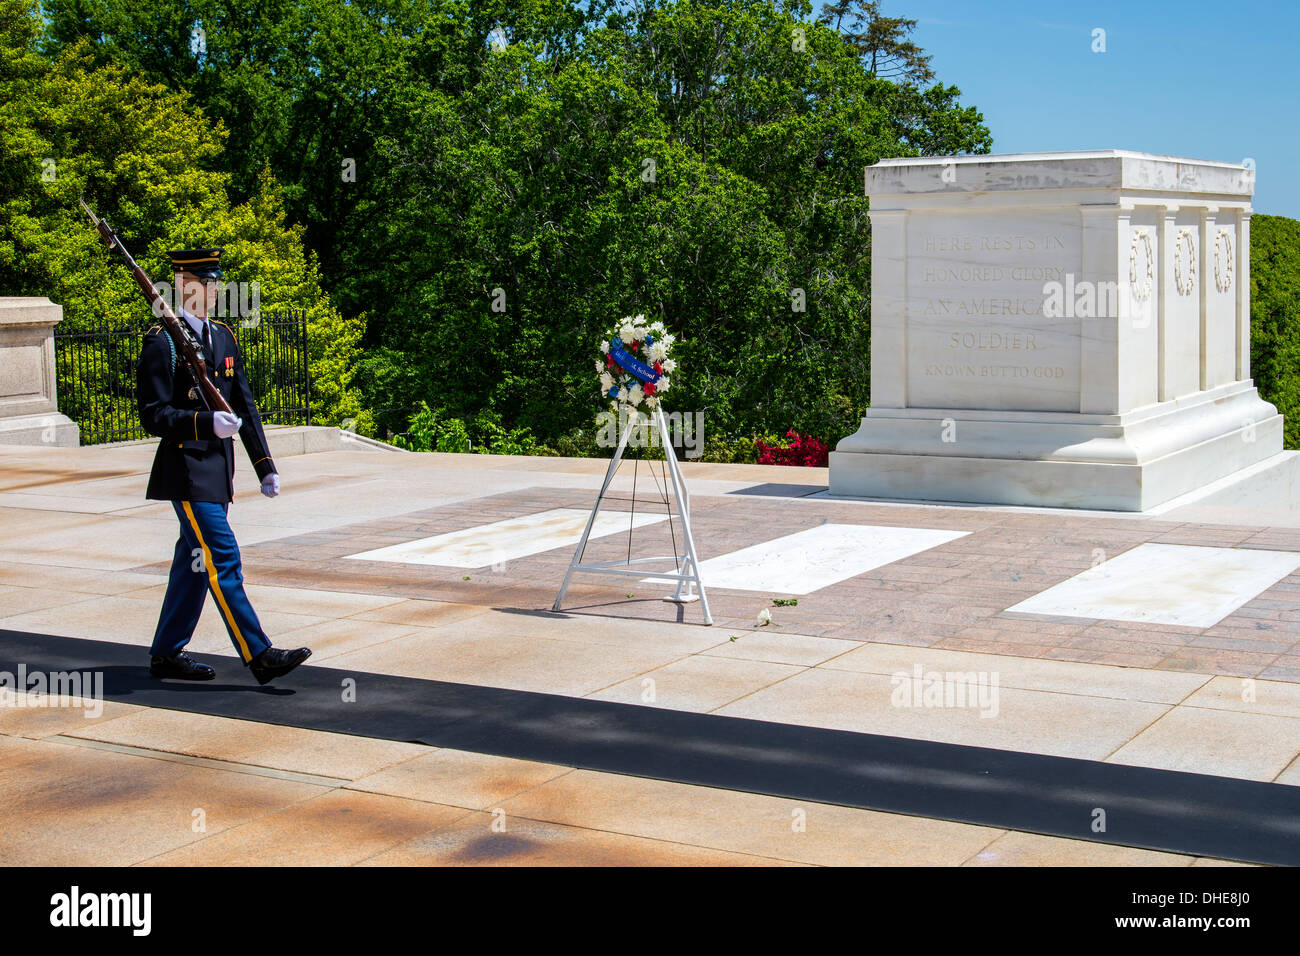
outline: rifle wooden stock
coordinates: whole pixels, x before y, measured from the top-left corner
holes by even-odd
[[[115,250],[124,258],[133,278],[150,304],[154,314],[160,318],[165,329],[171,336],[193,375],[204,403],[210,411],[223,411],[235,416],[232,408],[206,373],[206,366],[192,333],[179,319],[142,269],[135,261],[106,221],[97,217],[84,201],[80,199],[80,204],[90,218],[101,239],[110,250]]]

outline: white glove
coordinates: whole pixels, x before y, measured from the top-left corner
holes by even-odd
[[[225,439],[237,434],[242,426],[242,420],[233,414],[221,411],[214,412],[213,426],[214,432],[218,438]]]
[[[280,488],[280,483],[278,473],[272,472],[262,479],[260,491],[269,498],[273,498],[279,494]]]

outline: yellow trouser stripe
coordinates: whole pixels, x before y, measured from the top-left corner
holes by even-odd
[[[235,636],[243,659],[247,661],[251,659],[251,654],[230,610],[219,585],[217,570],[211,553],[204,539],[200,528],[188,501],[183,501],[182,504],[203,552],[210,585],[231,631]]]

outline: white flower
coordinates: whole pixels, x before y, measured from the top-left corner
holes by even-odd
[[[638,385],[628,390],[627,400],[635,407],[641,403],[645,396],[640,385]]]
[[[666,329],[662,321],[657,320],[652,323],[650,327],[653,331],[661,333],[665,332]]]
[[[606,393],[613,387],[614,383],[612,376],[605,372],[600,375],[600,385],[602,393]]]
[[[603,354],[608,354],[609,350],[609,343],[607,340],[600,343],[600,349]]]
[[[666,359],[662,361],[662,367],[665,373],[671,373],[675,371],[676,367],[676,362],[671,359]]]
[[[629,325],[624,325],[619,331],[620,339],[626,344],[631,344],[636,338],[633,327]]]
[[[655,396],[646,397],[645,401],[648,408],[656,408],[658,405],[658,398]]]
[[[660,377],[656,383],[656,392],[664,392],[668,390],[670,386],[670,380],[666,377]]]
[[[758,612],[755,622],[755,627],[768,625],[772,623],[772,618],[769,609],[764,608]]]

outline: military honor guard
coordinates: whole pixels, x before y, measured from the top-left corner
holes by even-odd
[[[145,496],[171,502],[180,524],[168,585],[151,648],[151,675],[160,678],[211,680],[215,669],[191,659],[184,651],[200,618],[207,592],[211,591],[237,654],[261,685],[285,675],[311,656],[310,649],[281,650],[272,646],[245,593],[239,549],[226,517],[233,495],[235,460],[233,436],[238,434],[260,480],[262,494],[272,498],[280,492],[280,483],[232,328],[208,317],[216,301],[222,249],[195,249],[169,252],[184,307],[176,312],[200,343],[208,374],[236,414],[206,409],[195,376],[165,327],[155,327],[146,335],[137,369],[138,410],[144,429],[160,438]]]

